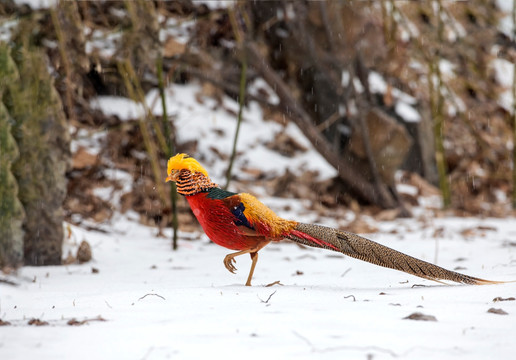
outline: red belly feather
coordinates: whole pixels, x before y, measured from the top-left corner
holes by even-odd
[[[241,232],[234,222],[234,216],[222,201],[217,199],[210,199],[206,197],[207,193],[198,193],[198,194],[186,197],[194,214],[208,237],[214,242],[219,245],[234,250],[246,250],[254,247],[260,242],[264,240],[264,237],[258,236],[247,236]]]

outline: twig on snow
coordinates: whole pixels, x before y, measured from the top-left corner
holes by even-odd
[[[19,286],[19,284],[15,282],[8,279],[0,278],[0,283],[2,283],[13,286]]]
[[[343,277],[352,270],[350,269],[352,268],[348,268],[345,272],[344,270],[344,273],[341,274],[341,277]]]
[[[262,303],[268,304],[269,301],[276,292],[275,290],[274,292],[270,294],[266,301],[262,300],[257,294],[257,296]]]
[[[427,285],[421,284],[414,284],[410,287],[412,288],[421,287],[427,287]]]
[[[149,293],[147,294],[146,294],[138,299],[138,301],[139,301],[143,299],[148,296],[156,296],[164,300],[167,300],[164,297],[158,294],[153,293]]]

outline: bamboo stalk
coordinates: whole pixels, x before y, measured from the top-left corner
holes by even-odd
[[[394,45],[398,30],[398,24],[396,20],[395,19],[395,10],[398,10],[396,6],[395,7],[395,2],[394,0],[390,0],[390,13],[389,11],[390,19],[390,40]]]
[[[145,99],[141,97],[138,93],[141,89],[141,86],[135,74],[132,64],[127,60],[116,63],[121,74],[130,97],[133,101],[138,102],[143,105],[146,110],[145,113],[140,116],[139,125],[147,152],[150,158],[151,166],[158,194],[163,206],[166,206],[166,193],[164,189],[163,182],[164,176],[163,178],[159,164],[158,152],[155,145],[152,140],[150,132],[147,125],[148,119],[150,113],[145,103]]]
[[[448,180],[447,179],[447,168],[445,158],[445,153],[443,137],[444,137],[444,98],[442,92],[442,76],[439,63],[440,57],[439,49],[438,52],[432,59],[431,70],[429,82],[432,83],[434,75],[437,81],[436,88],[434,90],[436,98],[433,102],[434,112],[433,110],[434,120],[434,136],[436,151],[435,156],[439,179],[439,183],[442,195],[443,203],[443,208],[448,208],[451,204],[451,197]],[[438,38],[439,44],[442,44],[444,36],[444,25],[442,19],[442,4],[440,0],[437,1],[438,7],[437,15],[438,21]]]
[[[175,152],[175,146],[168,121],[168,115],[166,102],[166,98],[163,74],[163,59],[161,53],[156,60],[156,64],[158,81],[158,86],[162,104],[162,125],[167,147],[164,151],[167,155],[169,157],[173,156]],[[173,230],[172,239],[172,246],[173,250],[177,250],[178,228],[177,192],[175,182],[170,182],[170,197],[172,217],[172,226]]]
[[[386,44],[390,44],[391,42],[389,31],[389,27],[390,23],[388,23],[387,11],[386,2],[384,1],[380,1],[381,10],[382,18],[382,27],[384,38],[384,40]]]
[[[62,29],[57,13],[57,7],[52,7],[50,10],[51,19],[54,26],[55,32],[59,45],[59,51],[62,62],[65,75],[65,82],[66,86],[65,99],[66,105],[68,109],[68,116],[70,120],[75,120],[75,115],[72,97],[71,94],[72,89],[71,72],[71,67],[68,55],[67,56],[66,49],[67,49],[65,35]]]
[[[142,87],[138,79],[134,68],[130,62],[126,60],[126,70],[133,85],[134,96],[135,96],[133,100],[139,102],[143,106],[145,113],[151,124],[155,133],[157,139],[160,146],[160,148],[164,149],[164,153],[168,153],[168,147],[167,142],[161,128],[158,124],[154,119],[154,117],[145,100],[145,95]]]
[[[242,64],[240,83],[239,100],[239,109],[238,113],[237,124],[234,137],[233,142],[232,150],[226,177],[226,184],[224,188],[227,189],[229,186],[231,179],[232,170],[234,162],[236,155],[237,143],[242,120],[245,96],[247,66],[246,55],[243,55]]]
[[[242,120],[243,111],[245,104],[245,97],[247,77],[247,56],[245,47],[243,46],[244,40],[243,41],[244,36],[240,30],[233,9],[227,9],[237,43],[242,52],[241,65],[241,70],[239,94],[239,109],[238,113],[237,124],[233,141],[232,150],[226,175],[226,183],[224,189],[228,188],[231,181],[231,175],[236,153],[238,138]]]

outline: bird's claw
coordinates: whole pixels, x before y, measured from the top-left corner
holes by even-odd
[[[237,270],[235,266],[232,264],[236,262],[236,260],[231,255],[227,255],[224,259],[224,264],[227,270],[234,274],[235,274],[236,269]]]

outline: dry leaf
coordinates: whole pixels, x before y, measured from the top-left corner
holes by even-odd
[[[416,173],[411,173],[408,182],[408,184],[415,186],[418,190],[419,195],[426,197],[437,195],[440,195],[440,191],[437,187],[433,185]]]
[[[491,301],[495,302],[506,301],[515,301],[516,299],[513,297],[504,298],[500,297],[496,297]]]
[[[163,53],[164,57],[172,57],[176,55],[180,55],[184,53],[186,49],[186,45],[183,43],[181,43],[176,40],[172,37],[168,37],[166,41],[165,42],[163,49]]]
[[[33,318],[28,321],[28,325],[40,326],[44,326],[49,325],[49,323],[45,321],[40,320],[40,319]]]
[[[97,163],[98,157],[95,155],[90,154],[85,148],[81,147],[80,147],[74,155],[73,158],[72,163],[72,167],[75,169],[83,169],[94,166]]]
[[[436,317],[432,315],[426,315],[419,312],[415,312],[404,318],[403,319],[417,320],[424,321],[437,321]]]
[[[497,309],[495,308],[491,308],[486,312],[500,315],[508,315],[508,313],[502,309],[501,308]]]

